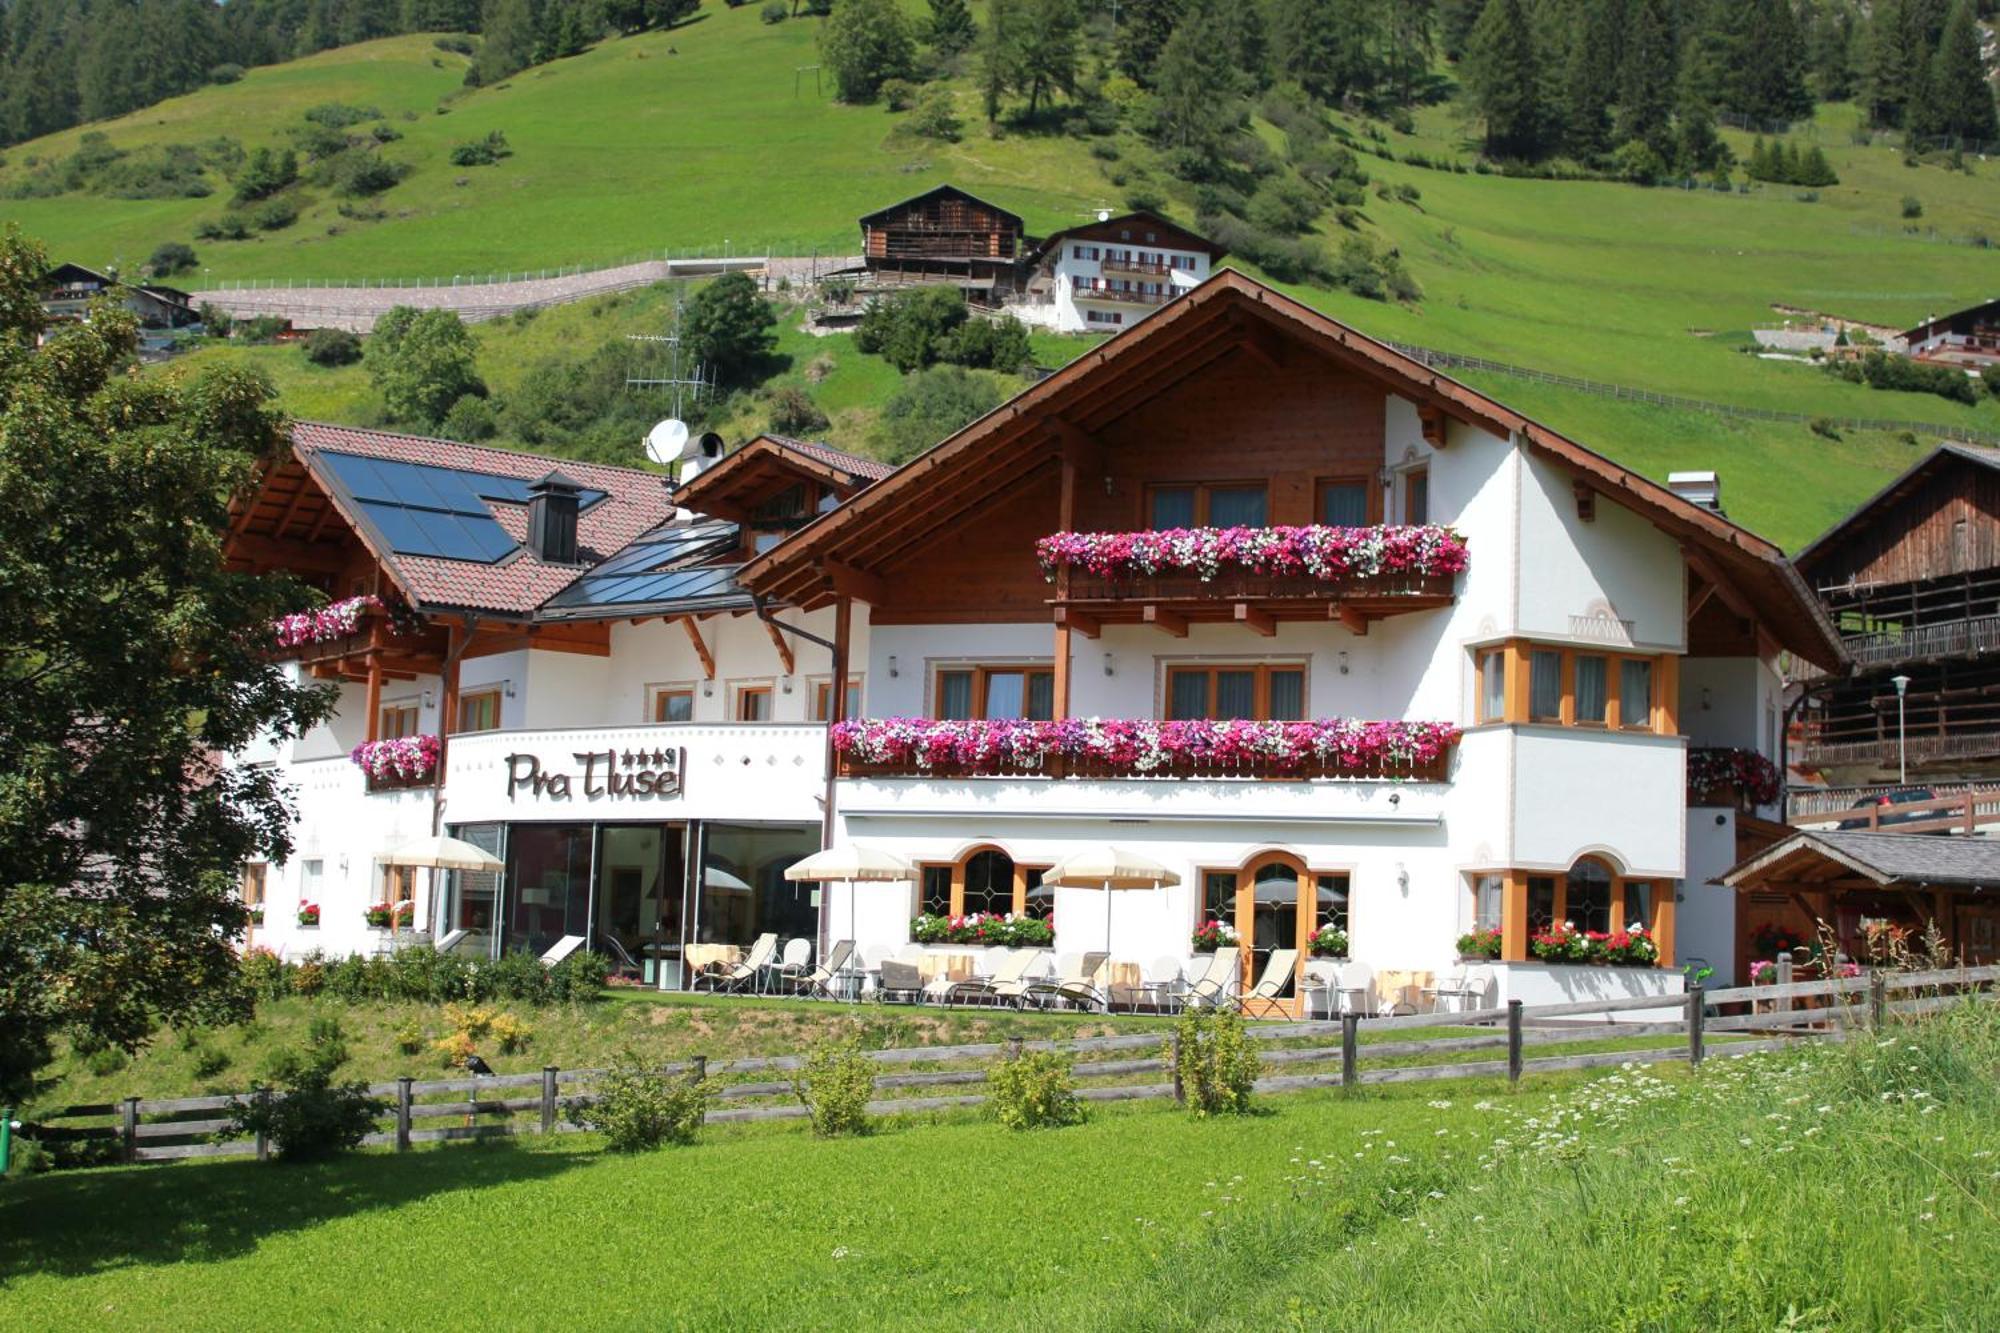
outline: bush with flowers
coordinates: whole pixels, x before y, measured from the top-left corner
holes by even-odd
[[[1100,577],[1122,580],[1169,574],[1194,576],[1208,582],[1226,568],[1256,575],[1338,581],[1389,574],[1448,575],[1464,571],[1469,566],[1466,540],[1455,530],[1438,524],[1353,527],[1313,525],[1264,527],[1188,528],[1148,531],[1055,533],[1037,541],[1037,557],[1051,582],[1061,567],[1070,566]]]
[[[397,779],[414,782],[426,781],[434,774],[440,751],[440,742],[438,736],[424,734],[361,743],[351,751],[350,759],[374,781]]]
[[[1192,951],[1212,953],[1223,947],[1232,947],[1239,944],[1240,938],[1234,927],[1219,919],[1209,919],[1200,923],[1191,936]]]
[[[1457,941],[1458,954],[1461,958],[1500,959],[1503,947],[1502,933],[1498,928],[1488,929],[1476,929],[1460,936]]]
[[[321,910],[319,905],[315,903],[301,903],[297,913],[297,924],[302,927],[317,927],[320,923]]]
[[[1329,924],[1322,927],[1309,938],[1309,950],[1313,957],[1345,959],[1349,952],[1349,939],[1345,930],[1333,924]]]
[[[1077,759],[1137,775],[1183,769],[1223,769],[1252,766],[1303,768],[1308,765],[1371,772],[1431,765],[1459,741],[1460,728],[1448,722],[1323,719],[1292,722],[1073,718],[1056,721],[1000,720],[943,720],[897,717],[843,721],[832,729],[836,755],[863,764],[998,772],[1041,768],[1050,758]]]
[[[1546,931],[1533,935],[1529,942],[1529,951],[1533,957],[1547,962],[1568,963],[1588,963],[1600,952],[1602,936],[1596,941],[1565,920]]]
[[[1737,747],[1694,747],[1687,752],[1687,789],[1692,794],[1699,795],[1734,790],[1743,803],[1752,806],[1772,805],[1778,800],[1781,792],[1781,777],[1775,765],[1759,752]]]

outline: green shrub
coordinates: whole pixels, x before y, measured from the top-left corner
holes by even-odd
[[[862,1052],[857,1035],[824,1037],[813,1046],[793,1080],[794,1093],[808,1111],[814,1135],[821,1137],[857,1136],[869,1133],[873,1127],[867,1109],[873,1091],[874,1063]]]
[[[1915,196],[1905,195],[1901,201],[1901,216],[1905,219],[1920,219],[1923,215],[1923,206],[1921,200]]]
[[[237,204],[246,204],[274,195],[295,183],[298,178],[298,161],[296,152],[291,149],[277,150],[263,146],[253,152],[236,178],[234,200]]]
[[[421,1053],[428,1041],[427,1036],[421,1024],[413,1018],[398,1028],[395,1039],[396,1048],[402,1055],[413,1056]]]
[[[1174,1067],[1189,1113],[1196,1118],[1248,1113],[1262,1062],[1246,1032],[1241,1016],[1232,1010],[1190,1009],[1181,1016],[1175,1029],[1179,1047],[1168,1046],[1166,1052]]]
[[[1052,1051],[1033,1051],[995,1065],[988,1073],[989,1105],[1001,1125],[1017,1130],[1065,1126],[1083,1122],[1085,1111],[1075,1092],[1072,1057]]]
[[[279,315],[263,315],[238,322],[235,326],[235,336],[244,341],[257,344],[275,342],[277,338],[288,330],[289,322]]]
[[[796,436],[810,436],[827,430],[830,424],[829,419],[806,391],[795,385],[780,385],[770,390],[769,428],[773,433]]]
[[[760,11],[760,20],[766,24],[776,24],[784,21],[789,15],[789,9],[784,0],[769,0]]]
[[[305,358],[315,365],[335,367],[353,364],[362,359],[362,347],[360,338],[350,331],[332,328],[320,328],[312,331],[304,340],[303,351]]]
[[[1830,418],[1822,416],[1811,418],[1808,424],[1809,430],[1814,434],[1830,440],[1838,441],[1841,437],[1834,421]]]
[[[566,1102],[565,1114],[570,1123],[605,1134],[608,1148],[622,1152],[650,1150],[667,1143],[686,1145],[696,1142],[714,1087],[690,1072],[670,1077],[651,1068],[630,1049],[623,1051],[597,1084],[593,1095]]]
[[[1981,380],[1987,390],[1992,396],[2000,397],[2000,365],[1990,365],[1981,370]]]
[[[469,37],[455,33],[435,38],[433,44],[436,49],[466,56],[470,56],[474,53],[475,45]]]
[[[410,168],[405,164],[392,162],[373,152],[355,149],[341,154],[329,163],[325,178],[339,192],[350,197],[369,197],[389,189],[406,176]]]
[[[257,206],[250,215],[250,222],[259,231],[275,231],[291,226],[299,216],[299,205],[291,198],[277,197],[265,201]]]
[[[1167,202],[1165,194],[1150,185],[1138,184],[1126,191],[1124,198],[1125,207],[1130,211],[1160,213],[1166,206]]]
[[[488,399],[472,394],[464,394],[453,404],[437,427],[438,433],[445,438],[462,442],[475,443],[493,438],[498,432],[499,426],[496,409]]]
[[[935,366],[910,376],[885,404],[873,437],[876,455],[893,464],[908,461],[999,405],[1002,395],[990,375],[974,373],[955,365]]]
[[[365,1084],[359,1081],[335,1082],[334,1075],[347,1056],[335,1022],[331,1041],[316,1019],[307,1045],[299,1050],[282,1052],[271,1067],[278,1091],[261,1090],[249,1098],[233,1098],[227,1109],[230,1123],[223,1137],[238,1138],[261,1134],[268,1138],[279,1160],[298,1161],[326,1158],[354,1148],[373,1130],[375,1120],[387,1110],[385,1104],[368,1096]]]
[[[196,224],[195,235],[198,240],[239,240],[247,238],[252,230],[249,219],[241,213],[229,212],[216,218],[206,219]]]
[[[914,134],[943,142],[955,142],[959,139],[964,123],[956,112],[954,99],[947,88],[938,87],[927,90],[916,103],[905,125]]]
[[[900,112],[908,110],[913,104],[919,92],[919,85],[911,80],[900,78],[891,78],[882,82],[879,92],[890,112]]]
[[[450,163],[459,166],[482,166],[493,165],[512,153],[503,131],[493,130],[482,139],[458,143],[450,152]]]
[[[382,112],[376,107],[330,102],[316,105],[303,112],[303,118],[310,123],[334,130],[344,129],[353,125],[382,118]]]
[[[215,65],[209,71],[209,82],[219,85],[230,84],[241,80],[245,73],[244,67],[239,64],[226,62]]]
[[[108,1077],[124,1070],[130,1063],[128,1054],[120,1048],[108,1046],[91,1050],[84,1055],[83,1064],[88,1073],[98,1077]]]
[[[195,1049],[192,1071],[196,1079],[207,1079],[216,1077],[231,1065],[231,1055],[215,1046],[205,1043]]]
[[[259,947],[251,949],[241,958],[240,973],[244,985],[256,1000],[275,1000],[283,998],[290,990],[288,970],[284,962],[271,950]]]
[[[1033,363],[1027,328],[1013,314],[1003,314],[996,319],[968,319],[938,346],[939,359],[966,367],[991,369],[1010,374],[1019,373]]]
[[[166,242],[157,247],[148,259],[146,267],[155,278],[172,276],[177,273],[193,269],[197,265],[196,253],[190,245],[182,242]]]

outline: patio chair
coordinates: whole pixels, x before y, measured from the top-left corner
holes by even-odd
[[[900,996],[904,1002],[913,1002],[921,996],[924,982],[915,964],[886,958],[880,965],[878,981],[873,995],[877,1002],[886,1003],[894,996]]]
[[[1024,1003],[1033,1003],[1039,1007],[1046,1007],[1055,997],[1060,986],[1066,982],[1083,980],[1085,974],[1082,969],[1083,954],[1075,952],[1061,952],[1056,955],[1054,974],[1041,976],[1027,983],[1022,999]]]
[[[1420,994],[1427,998],[1430,1012],[1434,1013],[1441,1012],[1448,1002],[1453,1010],[1465,1008],[1467,971],[1462,964],[1434,981],[1432,985],[1420,988]]]
[[[1010,994],[1025,988],[1023,978],[1042,951],[1018,948],[1007,950],[990,976],[965,978],[950,982],[943,992],[943,1003],[948,1007],[954,1003],[969,1004],[982,999],[1000,1003],[998,988],[1006,985]]]
[[[1342,967],[1337,992],[1340,1001],[1339,1012],[1343,1014],[1352,1012],[1367,1016],[1373,1013],[1374,970],[1370,964],[1363,962],[1349,962]]]
[[[1159,1012],[1172,1012],[1178,1005],[1182,971],[1181,960],[1175,957],[1164,956],[1155,959],[1146,969],[1144,975],[1145,990],[1150,1004]]]
[[[583,947],[585,943],[585,937],[581,935],[564,935],[544,953],[538,959],[544,967],[553,967]]]
[[[1056,999],[1085,1008],[1098,1008],[1108,1013],[1110,1006],[1109,975],[1111,960],[1107,951],[1093,951],[1083,954],[1080,964],[1081,977],[1062,979],[1055,989]]]
[[[810,994],[816,994],[828,999],[838,999],[832,988],[854,954],[854,942],[850,940],[840,940],[835,943],[819,967],[801,979],[802,986]]]
[[[1465,979],[1463,1005],[1466,1011],[1486,1008],[1495,989],[1496,978],[1492,968],[1482,966],[1470,969]]]
[[[601,936],[613,963],[613,975],[626,976],[636,980],[643,975],[643,969],[616,937],[608,932]]]
[[[714,989],[721,991],[739,992],[755,984],[765,967],[769,965],[777,953],[778,937],[774,932],[758,936],[747,955],[740,961],[732,965],[724,965],[708,974]]]
[[[801,937],[789,940],[785,943],[781,956],[774,966],[774,990],[777,985],[789,982],[796,988],[812,970],[813,941],[809,939]]]
[[[996,1002],[1018,1008],[1024,1007],[1033,989],[1046,980],[1046,974],[1032,977],[1028,975],[1042,969],[1049,954],[1046,950],[1032,949],[1023,951],[1029,955],[1016,976],[1011,979],[995,978],[990,991]]]
[[[1237,1010],[1250,1017],[1252,1006],[1260,1008],[1263,1016],[1284,1012],[1280,1004],[1286,990],[1292,986],[1299,956],[1297,949],[1280,949],[1272,952],[1262,975],[1251,990],[1238,1000]]]
[[[1210,957],[1207,969],[1200,977],[1191,980],[1186,993],[1185,1005],[1217,1007],[1227,1002],[1231,991],[1237,985],[1240,963],[1240,948],[1232,946],[1219,949]]]

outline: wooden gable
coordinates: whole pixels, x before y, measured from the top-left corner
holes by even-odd
[[[2000,457],[1947,446],[1905,474],[1799,556],[1800,568],[1818,589],[1871,584],[1902,584],[2000,567]]]

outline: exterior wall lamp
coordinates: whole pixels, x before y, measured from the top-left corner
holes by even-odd
[[[892,654],[887,658],[888,676],[893,679],[899,677],[898,663],[898,659],[896,655]]]
[[[1110,677],[1114,675],[1114,656],[1110,651],[1103,654],[1103,669],[1106,677]]]

